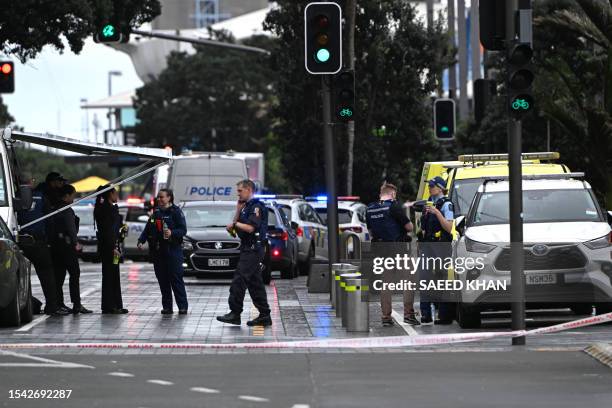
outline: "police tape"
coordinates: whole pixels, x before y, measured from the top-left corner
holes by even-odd
[[[255,342],[235,343],[149,343],[145,342],[71,343],[10,343],[0,344],[0,349],[28,349],[51,348],[86,349],[283,349],[292,348],[299,349],[322,348],[386,348],[435,345],[470,342],[505,337],[516,337],[549,334],[604,323],[612,321],[612,312],[609,313],[536,329],[504,332],[491,332],[457,333],[407,336],[397,336],[362,338],[290,341]]]

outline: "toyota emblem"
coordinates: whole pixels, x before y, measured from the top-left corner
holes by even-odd
[[[534,255],[539,256],[544,256],[549,253],[549,248],[547,245],[541,244],[535,244],[531,249],[531,251]]]
[[[222,242],[215,242],[214,247],[215,245],[215,249],[219,250],[223,248],[223,246]]]

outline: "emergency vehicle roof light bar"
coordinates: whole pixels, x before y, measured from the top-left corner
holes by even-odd
[[[458,156],[458,161],[467,162],[496,161],[508,161],[508,153],[500,153],[498,154],[466,154]],[[560,154],[557,152],[534,152],[530,153],[522,153],[521,158],[523,160],[557,160],[560,158]]]
[[[260,199],[266,200],[267,199],[303,199],[303,196],[298,194],[255,194],[254,197]]]
[[[584,172],[569,172],[571,173],[550,174],[528,175],[523,175],[521,180],[558,180],[575,179],[579,179],[584,178],[585,174]],[[490,177],[485,177],[483,181],[483,185],[491,182],[508,181],[509,176],[492,176]]]
[[[359,201],[361,197],[357,196],[339,196],[337,197],[338,201]],[[319,196],[309,196],[304,199],[307,201],[327,201],[327,196],[321,195]]]

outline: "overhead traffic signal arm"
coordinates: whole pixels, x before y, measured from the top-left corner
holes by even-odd
[[[331,2],[314,2],[307,5],[304,12],[305,34],[305,67],[308,72],[312,74],[336,74],[342,69],[342,12],[340,7],[337,3]]]

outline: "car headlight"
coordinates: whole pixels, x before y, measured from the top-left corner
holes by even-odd
[[[610,245],[609,236],[610,235],[605,235],[605,236],[592,240],[585,242],[584,241],[584,245],[593,250],[598,249],[604,248]]]
[[[182,248],[184,250],[193,250],[194,248],[193,243],[189,240],[185,239],[184,241],[183,239]]]
[[[488,253],[497,247],[494,245],[480,242],[472,240],[466,237],[465,239],[466,249],[469,252],[484,253]]]

